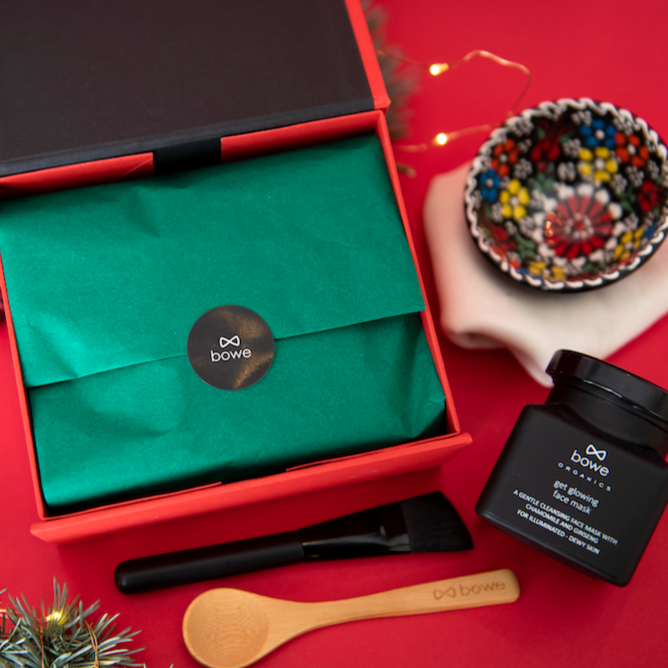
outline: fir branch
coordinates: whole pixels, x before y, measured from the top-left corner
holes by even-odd
[[[388,128],[392,139],[402,138],[408,134],[408,123],[409,113],[407,106],[411,95],[416,92],[418,75],[416,68],[410,64],[402,62],[400,48],[393,46],[388,47],[384,28],[387,20],[387,16],[385,10],[371,0],[362,0],[362,6],[376,52],[382,75],[391,103],[387,113]],[[387,53],[394,54],[388,57]]]
[[[116,634],[115,628],[118,615],[102,614],[94,624],[88,619],[99,607],[99,600],[85,609],[78,596],[72,602],[68,602],[67,585],[60,586],[54,579],[54,598],[50,608],[46,611],[43,600],[39,612],[30,606],[24,596],[16,599],[9,597],[10,606],[3,614],[0,630],[0,668],[108,668],[115,666],[131,668],[144,665],[135,661],[135,654],[143,649],[131,649],[127,646],[139,632],[127,628]]]

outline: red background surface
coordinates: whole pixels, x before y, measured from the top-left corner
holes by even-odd
[[[311,666],[541,666],[626,666],[665,665],[668,647],[662,614],[668,595],[668,577],[665,571],[668,548],[668,517],[663,517],[629,586],[622,589],[583,576],[500,533],[474,514],[474,505],[523,405],[543,401],[548,391],[534,383],[507,352],[470,352],[442,341],[443,352],[462,427],[475,441],[446,465],[440,474],[440,487],[455,504],[473,535],[475,546],[471,552],[446,555],[417,555],[331,563],[305,564],[127,598],[114,590],[113,567],[124,558],[164,550],[175,537],[147,540],[140,532],[57,548],[31,537],[28,526],[37,519],[5,326],[0,327],[0,491],[3,506],[0,536],[0,585],[14,595],[24,593],[33,604],[51,599],[54,575],[88,603],[100,598],[101,609],[122,614],[118,624],[144,630],[134,643],[147,648],[140,657],[150,668],[195,667],[179,636],[183,613],[194,596],[212,586],[234,586],[267,595],[307,601],[343,598],[406,585],[504,567],[515,570],[523,592],[519,601],[511,605],[413,617],[357,622],[310,633],[282,647],[259,664],[268,668]],[[664,75],[666,6],[657,1],[595,3],[591,2],[530,3],[526,0],[502,3],[385,0],[388,42],[416,60],[452,62],[474,49],[486,49],[531,69],[533,85],[519,107],[561,97],[586,97],[613,102],[645,118],[664,137],[668,136],[668,94]],[[501,119],[525,84],[521,73],[480,60],[436,79],[422,76],[411,102],[411,141],[426,141],[437,133]],[[485,136],[477,135],[420,155],[396,151],[397,159],[416,168],[417,176],[402,179],[407,208],[428,277],[420,213],[430,178],[471,159]],[[611,357],[611,361],[668,389],[668,363],[664,350],[668,328],[667,317]],[[186,544],[199,525],[183,522],[181,540]],[[267,517],[267,526],[285,519]]]

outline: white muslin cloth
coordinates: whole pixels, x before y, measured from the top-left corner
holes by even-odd
[[[641,333],[668,312],[668,240],[647,262],[627,278],[602,288],[582,293],[559,294],[547,293],[513,282],[490,263],[477,248],[469,233],[464,214],[463,194],[469,163],[432,179],[424,204],[424,224],[440,306],[440,327],[450,340],[464,348],[508,348],[534,379],[544,386],[551,386],[552,382],[545,369],[554,352],[559,349],[569,349],[604,359]]]

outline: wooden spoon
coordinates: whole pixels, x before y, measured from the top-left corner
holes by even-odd
[[[184,639],[190,653],[198,662],[210,668],[240,668],[250,665],[287,641],[308,631],[334,624],[363,619],[419,614],[514,602],[519,596],[519,587],[516,578],[509,569],[490,572],[411,586],[356,598],[324,602],[297,602],[275,599],[244,591],[224,588],[210,590],[197,597],[189,606],[183,620]]]

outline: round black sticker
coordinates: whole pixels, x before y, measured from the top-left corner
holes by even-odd
[[[190,364],[199,377],[207,383],[217,388],[227,390],[237,390],[247,388],[260,380],[268,371],[273,361],[275,348],[273,335],[267,323],[255,312],[242,306],[228,305],[215,308],[202,315],[194,324],[189,335],[187,348]]]

